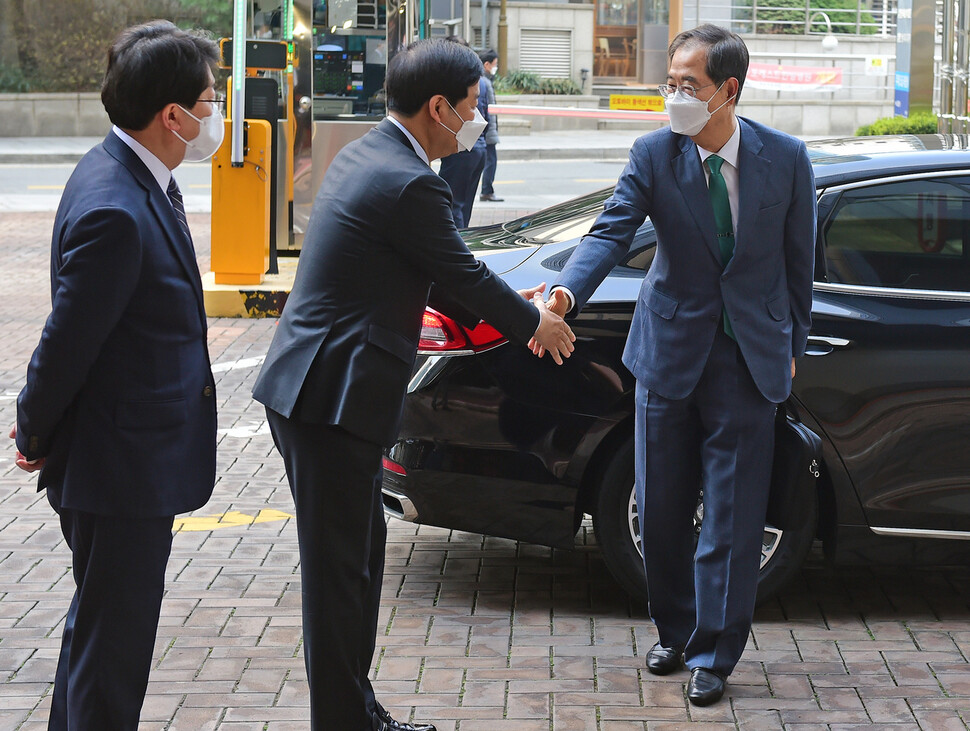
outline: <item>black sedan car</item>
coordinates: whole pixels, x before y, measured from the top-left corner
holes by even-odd
[[[782,407],[786,419],[803,425],[821,438],[818,475],[808,490],[795,491],[794,520],[783,529],[765,524],[759,600],[777,591],[797,570],[814,540],[821,539],[827,557],[843,562],[944,563],[967,560],[970,541],[970,156],[966,138],[933,135],[820,141],[808,145],[817,180],[818,226],[812,327],[807,356],[799,360],[792,395]],[[564,548],[572,546],[584,516],[590,514],[605,561],[618,582],[635,595],[646,596],[633,487],[633,378],[620,361],[642,277],[651,263],[657,237],[648,219],[638,232],[629,254],[613,270],[572,325],[578,338],[573,356],[561,368],[506,340],[486,322],[467,328],[439,311],[427,310],[399,441],[384,455],[384,501],[387,512],[406,520]],[[516,289],[554,280],[612,191],[604,190],[501,225],[465,231],[469,246]],[[695,521],[704,520],[702,500]]]

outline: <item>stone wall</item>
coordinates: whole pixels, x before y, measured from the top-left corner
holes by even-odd
[[[40,93],[36,94],[0,94],[0,136],[13,137],[47,137],[102,136],[107,133],[111,126],[98,93]]]

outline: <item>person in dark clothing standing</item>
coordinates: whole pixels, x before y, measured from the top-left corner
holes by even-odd
[[[494,114],[487,114],[488,124],[484,137],[486,146],[485,164],[482,177],[480,200],[484,202],[501,202],[503,199],[496,196],[494,190],[494,182],[497,165],[497,151],[496,146],[500,141],[498,131],[497,120]],[[496,103],[494,88],[491,80],[496,74],[498,70],[498,56],[494,50],[490,49],[479,54],[486,72],[484,79],[487,85],[487,105]]]
[[[457,152],[442,159],[438,175],[447,182],[452,192],[452,208],[456,227],[461,228],[469,226],[476,192],[486,164],[486,142],[483,133],[489,123],[487,81],[482,77],[478,80],[479,92],[476,118],[465,125],[468,132],[467,137],[457,139]],[[457,36],[449,36],[446,40],[467,47],[467,42]],[[477,137],[473,132],[477,129]]]

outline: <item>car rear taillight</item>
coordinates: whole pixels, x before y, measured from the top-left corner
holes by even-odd
[[[492,326],[483,321],[473,328],[464,328],[452,319],[428,307],[424,312],[418,348],[418,353],[427,355],[447,353],[452,354],[469,354],[482,352],[507,342],[506,338]]]
[[[386,456],[382,458],[382,465],[384,469],[401,476],[407,476],[407,471],[403,466],[391,460]]]

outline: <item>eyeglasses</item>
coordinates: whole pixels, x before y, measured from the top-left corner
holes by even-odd
[[[224,105],[226,104],[226,96],[223,94],[217,94],[211,99],[200,99],[196,100],[196,103],[201,103],[201,102],[217,104]]]
[[[676,93],[678,90],[685,95],[691,97],[696,97],[696,91],[716,85],[713,82],[710,84],[699,87],[695,87],[689,84],[674,85],[668,84],[662,84],[658,86],[658,90],[662,97],[666,98]]]

